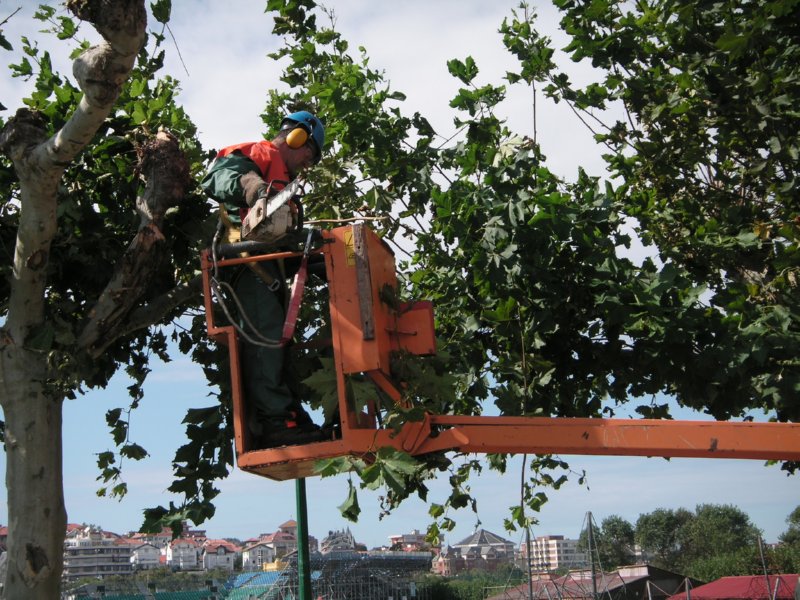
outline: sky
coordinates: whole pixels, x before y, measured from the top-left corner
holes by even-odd
[[[574,476],[544,507],[531,534],[577,537],[590,510],[597,522],[614,513],[634,523],[640,514],[660,508],[691,508],[703,503],[733,504],[744,510],[770,543],[786,529],[785,517],[800,503],[800,479],[788,477],[776,467],[765,467],[761,461],[600,457],[565,457],[574,471],[587,473],[587,485],[578,485]],[[514,1],[455,0],[390,2],[383,0],[338,0],[333,4],[338,28],[354,49],[365,46],[372,67],[384,70],[394,89],[407,94],[404,113],[422,112],[441,133],[453,131],[452,113],[447,104],[459,86],[447,71],[446,60],[472,55],[481,70],[478,83],[496,83],[514,65],[496,29],[518,4]],[[171,364],[155,364],[145,387],[145,399],[132,417],[131,438],[151,452],[148,460],[124,463],[124,477],[131,492],[121,501],[97,497],[95,454],[113,447],[103,418],[107,409],[128,405],[125,376],[117,375],[109,387],[64,404],[64,484],[69,522],[91,523],[121,534],[139,528],[144,507],[168,504],[172,453],[184,440],[183,416],[187,408],[212,405],[200,367],[180,355]],[[180,100],[199,129],[203,146],[213,148],[260,138],[265,131],[259,116],[265,106],[267,90],[279,87],[280,67],[265,56],[279,47],[264,0],[210,1],[181,0],[174,2],[170,29],[182,59],[170,47],[165,71],[182,81]],[[412,497],[391,515],[380,520],[377,494],[360,491],[361,517],[356,525],[343,520],[337,509],[347,494],[347,476],[306,479],[310,534],[321,539],[331,530],[349,527],[357,540],[372,548],[387,543],[389,535],[425,529],[429,521],[426,504]],[[220,486],[216,515],[202,526],[210,537],[248,538],[273,530],[296,515],[294,482],[276,482],[235,470]],[[590,134],[564,106],[546,102],[540,95],[537,104],[537,135],[552,171],[566,178],[574,178],[579,164],[593,175],[603,176],[601,155]],[[469,535],[478,524],[519,544],[523,533],[502,531],[509,507],[518,502],[521,458],[516,457],[505,476],[487,472],[469,483],[478,503],[478,515],[463,510],[452,515],[458,524],[445,540],[452,544]],[[516,87],[500,107],[512,128],[530,137],[533,132],[533,91]],[[0,0],[0,22],[18,6],[23,8],[4,28],[5,36],[18,47],[19,33],[31,36],[40,27],[29,20],[38,0]],[[0,101],[10,109],[4,116],[12,114],[31,84],[1,76]],[[538,8],[540,28],[563,48],[565,38],[558,32],[556,10],[543,4]],[[428,501],[443,502],[447,493],[447,481],[432,482]],[[586,65],[569,65],[574,80],[586,80],[593,74]],[[5,495],[0,498],[0,523],[8,523]],[[60,72],[71,73],[65,62]]]

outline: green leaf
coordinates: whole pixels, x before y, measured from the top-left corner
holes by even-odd
[[[150,6],[153,16],[158,23],[167,24],[170,18],[171,12],[171,0],[156,0],[155,2],[151,2]]]
[[[338,386],[336,373],[333,358],[320,357],[321,368],[317,369],[308,377],[303,379],[302,383],[312,389],[320,399],[323,410],[325,420],[330,422],[333,418],[338,408]],[[363,390],[359,389],[359,393]]]
[[[347,499],[337,507],[344,518],[352,522],[357,522],[361,510],[358,503],[357,492],[351,481],[348,481],[348,485],[349,489]]]
[[[57,35],[58,39],[68,39],[72,38],[75,34],[77,29],[75,23],[71,18],[64,16],[59,16],[58,19],[60,25],[60,29]]]
[[[147,121],[147,114],[145,109],[145,105],[141,102],[136,101],[134,104],[133,110],[130,115],[132,122],[136,125],[140,125],[146,121]]]
[[[142,447],[137,444],[131,443],[126,444],[120,448],[120,454],[134,460],[140,460],[148,456],[149,456],[148,452]]]
[[[468,84],[478,75],[478,69],[474,59],[469,55],[464,62],[457,59],[452,59],[447,62],[447,66],[450,73],[462,81],[463,83]]]
[[[128,91],[129,95],[133,98],[140,96],[145,90],[147,85],[147,81],[143,78],[135,78],[130,81]]]

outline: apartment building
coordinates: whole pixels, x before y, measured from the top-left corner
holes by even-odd
[[[466,569],[466,561],[459,550],[455,550],[450,546],[446,546],[433,558],[431,570],[436,574],[445,577],[451,577]]]
[[[270,545],[262,541],[257,541],[249,545],[246,545],[242,552],[242,567],[244,571],[257,570],[264,570],[264,566],[274,562],[276,558],[275,549]]]
[[[63,575],[64,579],[69,581],[87,577],[97,577],[101,578],[113,575],[126,575],[131,573],[132,569],[131,558],[132,546],[128,541],[113,533],[89,526],[85,526],[69,531],[64,543],[64,568]]]
[[[531,569],[536,572],[546,572],[564,568],[569,569],[579,569],[588,566],[588,557],[586,553],[578,549],[578,540],[566,538],[562,535],[548,535],[537,537],[531,540]],[[524,561],[527,556],[527,546],[524,542],[520,547],[520,554]]]

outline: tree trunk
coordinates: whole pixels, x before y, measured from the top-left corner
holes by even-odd
[[[0,333],[0,396],[5,418],[9,530],[4,597],[12,599],[53,600],[59,597],[63,560],[63,543],[66,532],[66,516],[63,497],[62,458],[62,392],[48,383],[49,363],[48,327],[45,312],[46,277],[51,244],[56,231],[57,187],[64,170],[93,137],[112,108],[145,40],[146,12],[143,0],[69,0],[67,6],[80,18],[91,22],[106,41],[86,51],[75,60],[73,72],[84,94],[75,112],[58,132],[46,140],[47,128],[40,115],[22,108],[0,131],[0,149],[12,160],[20,185],[20,212],[7,317]]]
[[[6,349],[5,370],[14,374],[12,381],[6,380],[3,401],[5,421],[6,459],[7,466],[6,479],[9,518],[8,551],[4,597],[10,599],[51,600],[59,597],[63,560],[63,543],[67,522],[62,485],[62,400],[48,397],[41,381],[37,381],[37,375],[47,371],[46,354],[18,348]]]
[[[21,210],[16,242],[8,312],[0,337],[0,390],[6,428],[6,479],[9,519],[4,597],[11,599],[58,599],[63,560],[63,544],[66,522],[63,494],[61,449],[62,399],[49,399],[45,392],[48,370],[48,352],[31,348],[44,323],[44,294],[51,241],[56,231],[56,189],[59,179],[58,171],[41,172],[20,148],[41,138],[38,115],[20,110],[12,125],[3,130],[3,147],[14,160],[21,183]]]

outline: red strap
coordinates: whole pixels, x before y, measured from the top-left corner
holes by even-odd
[[[308,257],[304,254],[302,258],[300,267],[294,278],[291,289],[290,298],[285,320],[281,342],[282,345],[287,343],[293,338],[295,330],[301,302],[307,277],[307,265]]]

